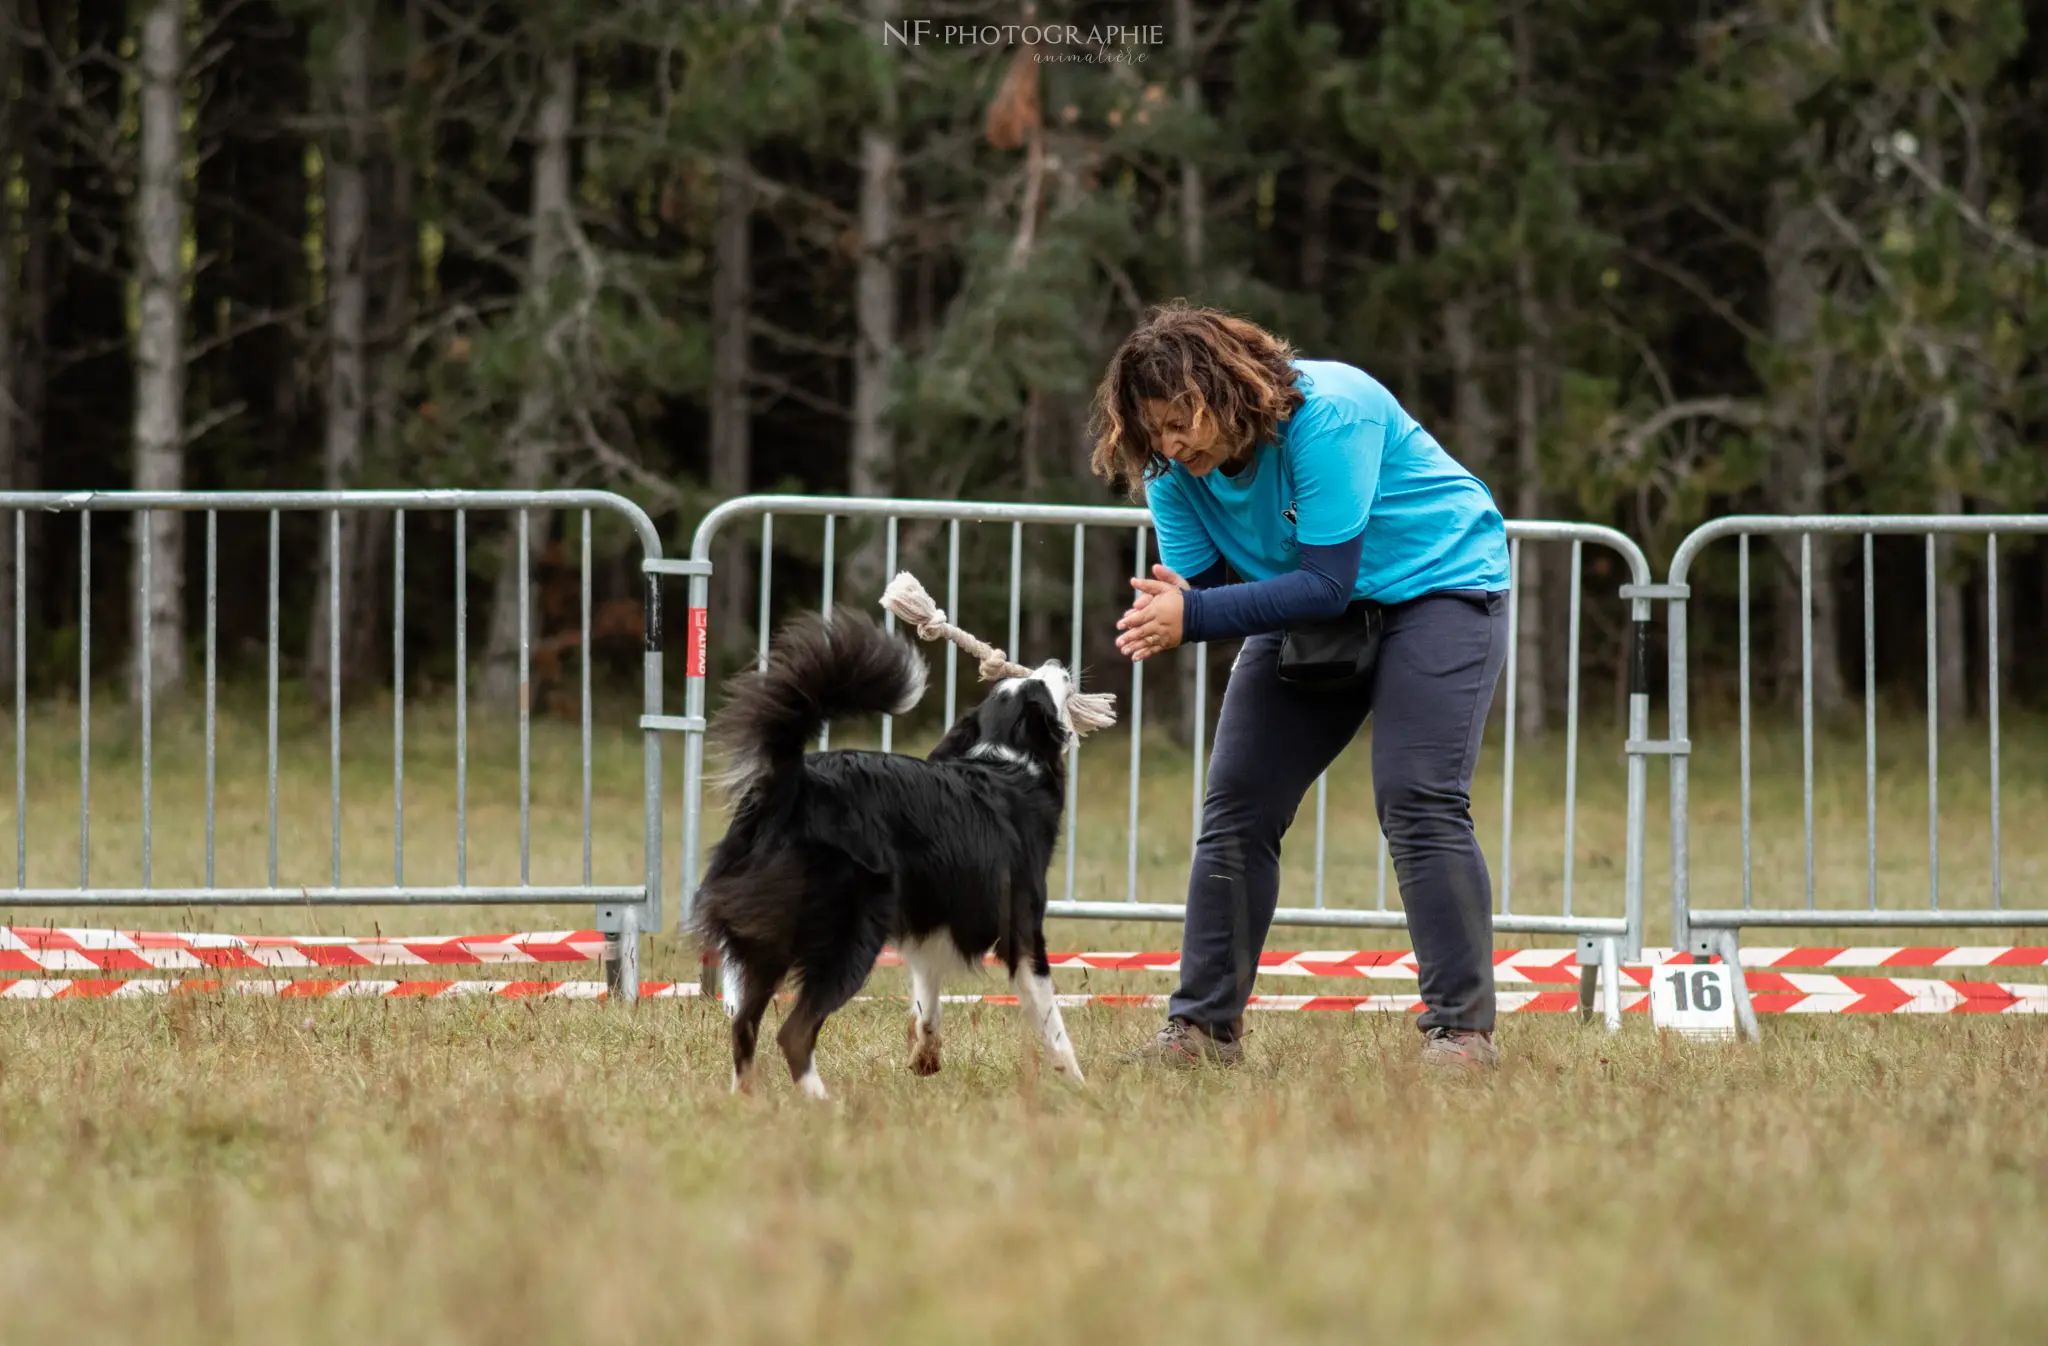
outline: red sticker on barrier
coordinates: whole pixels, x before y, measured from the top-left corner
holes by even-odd
[[[688,615],[688,645],[686,659],[686,673],[689,678],[700,678],[706,676],[708,644],[708,608],[692,607]]]

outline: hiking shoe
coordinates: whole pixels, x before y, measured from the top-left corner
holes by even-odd
[[[1177,1068],[1191,1068],[1203,1065],[1235,1066],[1243,1059],[1242,1029],[1229,1041],[1219,1040],[1197,1025],[1178,1019],[1170,1019],[1151,1040],[1120,1058],[1120,1065],[1156,1065]],[[1233,1027],[1242,1026],[1239,1019]]]
[[[1489,1070],[1499,1067],[1499,1054],[1491,1032],[1432,1027],[1426,1031],[1420,1060],[1425,1067],[1454,1070]]]

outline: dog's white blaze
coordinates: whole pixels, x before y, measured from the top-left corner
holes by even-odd
[[[1037,976],[1027,965],[1019,965],[1013,978],[1013,986],[1021,1011],[1038,1034],[1052,1058],[1055,1071],[1069,1076],[1078,1082],[1085,1080],[1063,1022],[1050,977]]]
[[[964,755],[967,759],[996,760],[1027,767],[1035,771],[1038,767],[1027,755],[1019,750],[1004,744],[986,741],[973,745]]]
[[[1071,742],[1076,736],[1068,706],[1074,687],[1072,675],[1056,660],[1045,663],[1032,673],[1032,679],[1044,685],[1052,698],[1061,724]]]

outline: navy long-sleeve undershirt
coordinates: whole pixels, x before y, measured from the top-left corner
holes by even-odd
[[[1343,612],[1350,602],[1359,571],[1363,546],[1363,532],[1346,542],[1327,546],[1301,545],[1299,569],[1262,581],[1231,584],[1228,564],[1220,558],[1198,576],[1187,577],[1193,589],[1183,595],[1183,644],[1234,638],[1284,629],[1299,622],[1331,618]]]

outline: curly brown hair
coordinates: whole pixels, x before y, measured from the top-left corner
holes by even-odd
[[[1290,362],[1296,354],[1289,342],[1248,321],[1214,310],[1177,301],[1152,308],[1115,351],[1096,393],[1091,418],[1091,467],[1098,476],[1124,489],[1133,500],[1141,498],[1144,480],[1165,470],[1169,461],[1157,450],[1142,412],[1144,402],[1157,399],[1201,407],[1216,420],[1225,442],[1240,450],[1271,441],[1304,400]]]

